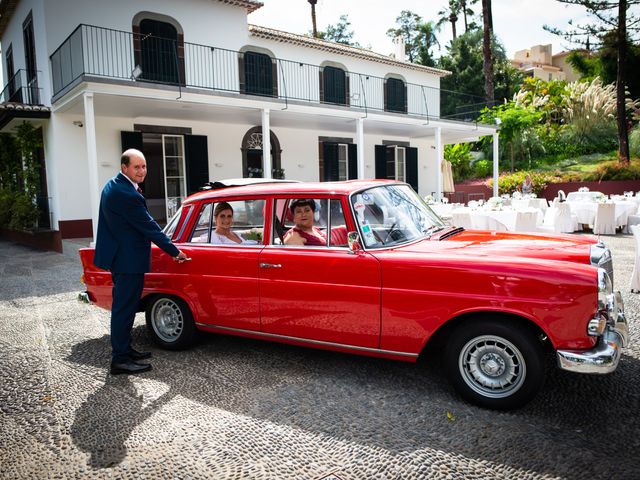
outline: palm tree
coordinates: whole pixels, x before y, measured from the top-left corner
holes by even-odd
[[[318,37],[316,18],[315,5],[317,4],[317,0],[308,0],[308,1],[311,5],[312,26],[312,29],[313,37],[316,38]]]
[[[460,0],[449,0],[449,5],[442,10],[438,12],[439,19],[436,24],[437,27],[441,27],[444,23],[450,22],[452,27],[453,40],[457,39],[456,23],[458,20],[458,15],[460,12]]]
[[[435,46],[441,47],[436,36],[436,32],[439,28],[432,22],[422,22],[418,24],[417,29],[420,35],[422,42],[418,42],[418,63],[429,66],[435,66],[435,62],[431,56],[430,49]]]
[[[478,2],[478,0],[459,0],[459,6],[461,11],[463,15],[465,30],[465,34],[469,28],[468,20],[468,16],[474,16],[474,11],[470,7]]]
[[[485,80],[485,97],[488,106],[492,106],[494,102],[494,85],[493,64],[491,47],[493,32],[492,25],[491,0],[482,0],[483,14],[483,72]]]

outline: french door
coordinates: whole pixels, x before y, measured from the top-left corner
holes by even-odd
[[[184,135],[167,135],[163,134],[162,137],[164,176],[165,188],[166,216],[167,220],[173,217],[187,194],[185,160]]]

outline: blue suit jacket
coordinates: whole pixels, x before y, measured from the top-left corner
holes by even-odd
[[[148,211],[144,197],[138,193],[133,185],[123,174],[119,174],[108,181],[101,194],[97,235],[94,258],[94,263],[97,267],[117,273],[145,273],[150,271],[151,241],[171,256],[175,257],[179,254],[179,250],[162,231],[160,227],[151,216]]]

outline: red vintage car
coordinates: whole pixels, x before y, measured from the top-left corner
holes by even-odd
[[[155,246],[152,251],[152,272],[147,274],[139,309],[145,313],[149,333],[161,347],[178,350],[189,346],[198,331],[230,334],[325,349],[413,362],[429,349],[440,345],[447,373],[454,387],[465,399],[488,408],[507,409],[521,406],[533,398],[545,378],[545,356],[552,352],[560,369],[583,373],[608,373],[615,370],[628,335],[621,294],[614,292],[611,251],[593,237],[473,231],[445,224],[407,184],[383,179],[329,183],[267,182],[243,185],[247,181],[219,183],[186,199],[164,231],[192,260],[179,265]],[[93,265],[93,248],[81,249],[87,300],[109,310],[111,303],[111,276]],[[217,206],[226,201],[233,212],[233,241],[219,244]],[[291,233],[300,229],[300,203],[313,207],[304,220],[320,244]]]

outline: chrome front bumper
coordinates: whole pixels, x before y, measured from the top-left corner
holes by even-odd
[[[628,327],[626,318],[621,308],[617,316],[616,322],[612,325],[607,325],[605,332],[599,337],[599,341],[593,349],[584,351],[568,350],[558,350],[557,353],[558,364],[561,369],[579,373],[596,374],[605,374],[613,372],[617,367],[621,354],[621,348],[628,345]]]
[[[92,303],[89,296],[88,292],[84,291],[79,293],[77,298],[79,302],[90,304]]]

